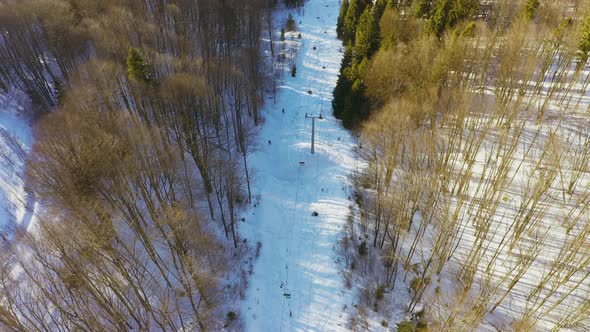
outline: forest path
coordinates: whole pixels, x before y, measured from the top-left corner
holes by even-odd
[[[337,257],[334,248],[349,215],[348,184],[347,175],[358,166],[353,150],[356,141],[333,116],[331,108],[332,92],[337,79],[343,48],[336,36],[336,25],[339,8],[339,0],[314,0],[306,3],[302,11],[292,11],[298,30],[292,37],[288,32],[287,39],[300,43],[296,58],[297,75],[293,78],[287,72],[279,83],[276,100],[269,99],[264,111],[265,121],[259,134],[259,150],[251,156],[250,162],[254,172],[253,195],[260,197],[253,208],[244,213],[245,222],[240,224],[240,233],[252,243],[262,242],[260,255],[255,262],[242,310],[248,331],[345,331],[352,295],[345,287],[336,262]],[[316,135],[315,154],[310,154],[312,119],[306,119],[305,114],[318,116],[321,112],[324,118],[315,122]],[[296,40],[296,33],[301,33],[302,39]],[[314,211],[320,215],[311,216]]]

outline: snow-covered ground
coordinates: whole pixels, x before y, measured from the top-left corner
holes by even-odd
[[[450,312],[469,322],[466,312],[480,303],[485,303],[485,315],[481,321],[470,322],[476,331],[521,331],[529,323],[533,331],[588,331],[589,322],[585,313],[589,292],[588,243],[590,180],[587,162],[590,119],[587,112],[589,106],[586,89],[577,83],[571,93],[562,89],[548,100],[550,105],[539,121],[537,115],[550,87],[537,94],[529,109],[519,111],[519,116],[510,122],[510,126],[500,122],[489,122],[490,117],[476,112],[466,120],[464,133],[456,152],[452,153],[453,185],[448,187],[450,212],[449,216],[456,212],[460,232],[454,255],[423,298],[425,304],[437,303],[432,312],[442,312],[441,317],[446,319]],[[457,283],[459,272],[469,263],[473,264],[474,279],[466,297],[457,290],[462,284]],[[421,245],[424,256],[428,257],[433,246],[432,240],[438,232],[428,228]],[[449,138],[452,130],[445,130],[442,134]],[[589,74],[585,71],[580,78],[585,81]]]
[[[29,119],[26,115],[31,106],[29,98],[26,94],[14,88],[10,88],[8,92],[0,93],[0,228],[16,223],[26,229],[30,226],[33,217],[34,199],[27,194],[24,189],[24,163],[26,155],[32,145],[33,135]]]
[[[264,123],[259,134],[259,150],[252,155],[251,163],[255,171],[253,191],[256,205],[244,214],[245,222],[240,224],[240,233],[251,243],[262,242],[260,256],[256,259],[242,311],[248,331],[280,331],[303,330],[326,331],[345,330],[349,309],[353,300],[352,292],[346,290],[338,270],[334,248],[349,212],[348,185],[347,175],[358,167],[353,151],[356,142],[333,116],[331,109],[332,91],[336,82],[342,55],[340,42],[336,37],[336,24],[339,7],[339,0],[313,0],[305,3],[305,8],[301,12],[292,11],[298,31],[303,36],[300,40],[288,34],[286,43],[298,46],[296,63],[297,75],[293,78],[287,72],[279,83],[276,100],[267,100]],[[325,119],[315,121],[315,154],[310,154],[312,121],[305,114],[317,116],[321,113]],[[277,16],[282,18],[287,15],[280,12]],[[311,216],[314,211],[319,216]]]

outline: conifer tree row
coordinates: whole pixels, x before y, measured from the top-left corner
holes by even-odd
[[[360,0],[343,1],[338,20],[337,32],[345,47],[345,54],[341,66],[340,73],[334,93],[334,98],[332,103],[334,115],[343,121],[343,125],[348,128],[354,127],[360,121],[368,116],[370,107],[367,99],[364,95],[364,87],[361,78],[369,60],[379,47],[380,41],[379,22],[386,5],[386,0],[379,0],[373,5],[372,1]]]

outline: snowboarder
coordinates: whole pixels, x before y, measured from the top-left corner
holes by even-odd
[[[268,139],[268,144],[271,145],[272,144],[270,139],[269,141]]]
[[[285,113],[284,107],[282,110],[282,113]]]

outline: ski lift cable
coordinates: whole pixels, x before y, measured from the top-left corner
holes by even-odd
[[[289,225],[287,249],[287,253],[285,261],[286,265],[285,264],[286,269],[284,282],[283,284],[285,292],[288,292],[289,278],[289,264],[291,260],[291,248],[293,233],[293,229],[294,225],[293,221],[295,218],[297,210],[300,181],[301,168],[299,166],[297,169],[296,187],[296,191],[295,198]],[[289,300],[289,299],[282,295],[281,323],[280,328],[282,332],[284,321],[285,301]],[[298,131],[297,126],[295,126],[297,141],[301,141],[302,137],[301,138],[302,133],[305,129],[305,122],[304,120],[302,129]],[[303,105],[300,104],[295,113],[297,118],[300,114],[299,113]],[[301,148],[297,148],[298,150],[298,159],[301,160],[302,154]],[[290,307],[290,300],[287,306]]]
[[[324,328],[329,321],[330,323],[330,317],[326,316],[326,318],[325,316],[322,323],[319,327],[319,330],[324,330]],[[358,158],[355,158],[355,160],[357,164],[357,172],[358,170]],[[328,302],[325,307],[327,310],[330,305],[330,303]],[[327,106],[328,109],[330,109],[330,106]],[[329,73],[323,73],[327,75]],[[322,111],[323,109],[323,103],[322,105]],[[327,88],[326,85],[325,88]],[[318,166],[319,168],[319,163]]]
[[[313,234],[311,250],[311,266],[314,272],[317,272],[315,265],[315,255],[317,240],[317,234],[318,230],[316,225],[313,228]],[[309,326],[310,315],[311,309],[312,285],[312,281],[310,277],[308,289],[307,310],[306,324]],[[319,173],[319,153],[317,156],[316,168],[315,195],[315,201],[319,200],[318,199],[318,195]],[[319,134],[319,127],[318,132]]]
[[[298,174],[296,184],[296,194],[295,203],[293,207],[293,217],[291,220],[287,258],[286,268],[289,264],[291,256],[291,244],[292,242],[294,222],[298,203],[298,195],[300,183],[300,176],[301,168],[298,168]],[[289,269],[287,268],[286,275],[285,284],[286,288],[282,302],[281,327],[281,332],[283,327],[284,317],[284,301],[290,298],[290,294],[288,294]],[[319,154],[316,160],[315,195],[316,202],[318,197],[319,173],[319,169],[320,159],[319,161]],[[316,226],[313,232],[312,255],[312,261],[315,256],[315,249],[317,241],[317,236],[318,230]],[[308,308],[307,323],[309,323],[309,319],[311,299],[312,280],[310,278],[308,294]],[[323,100],[320,93],[316,102],[316,108],[320,108],[320,115],[323,110]],[[308,216],[305,212],[304,223],[306,226],[308,222]],[[322,78],[326,78],[326,73],[323,73]],[[306,125],[304,120],[303,130],[305,130]],[[291,302],[290,300],[287,307],[291,307]],[[298,136],[300,136],[302,132],[298,132]],[[302,148],[298,151],[302,154]],[[307,91],[311,91],[311,87],[310,89]],[[318,129],[318,135],[319,133],[319,127]]]
[[[309,278],[309,283],[307,295],[307,300],[303,303],[307,302],[307,314],[306,325],[310,326],[309,325],[309,320],[311,304],[311,298],[312,280],[313,279]],[[317,232],[317,227],[311,226],[313,229],[311,252],[311,259],[312,266],[314,266],[315,256],[315,252]],[[306,210],[304,214],[304,219],[302,225],[308,228],[310,224],[309,211]],[[320,167],[316,167],[316,173],[315,180],[316,184],[315,189],[316,193],[315,194],[315,201],[317,201],[318,191],[319,168]],[[301,309],[301,303],[299,297],[298,300],[299,306]],[[315,155],[317,160],[319,163],[319,155]],[[315,268],[312,267],[313,271],[317,272]]]
[[[287,264],[286,279],[285,286],[289,285],[288,284],[289,273],[288,264],[290,259],[291,251],[292,237],[294,224],[292,220],[294,220],[296,214],[299,197],[300,178],[301,168],[298,168],[297,173],[296,188],[296,192],[294,204],[293,209],[291,221],[289,226],[290,226],[289,239],[287,257]]]
[[[297,169],[296,189],[296,193],[292,212],[292,216],[290,220],[289,231],[289,236],[287,248],[286,269],[285,281],[284,283],[285,291],[288,292],[289,278],[289,264],[291,260],[291,251],[293,234],[294,222],[295,218],[296,218],[299,201],[300,180],[301,176],[301,168]],[[283,306],[282,305],[281,322],[281,326],[280,330],[282,331],[284,320],[284,302],[290,299],[290,297],[283,296],[282,300]],[[298,131],[298,140],[301,140],[302,131]],[[287,308],[291,308],[291,300],[287,304]],[[305,129],[305,119],[303,119],[303,129]],[[301,160],[301,156],[302,150],[299,148],[300,158]]]
[[[280,331],[282,331],[284,321],[285,301],[290,300],[290,295],[288,287],[289,283],[289,264],[291,260],[291,254],[293,234],[293,229],[295,225],[294,221],[297,214],[298,207],[299,203],[299,196],[301,172],[300,166],[297,171],[296,188],[296,193],[289,228],[289,237],[287,246],[286,269],[284,286],[285,288],[282,299],[281,324]],[[302,141],[302,136],[306,130],[306,123],[305,118],[301,117],[303,122],[302,130],[297,130],[296,136],[298,141]],[[303,148],[299,148],[299,160],[302,160]],[[299,112],[304,105],[300,105],[296,113],[296,116],[300,116]],[[291,308],[291,300],[287,304],[287,308]]]
[[[296,198],[295,204],[293,208],[293,216],[291,220],[290,242],[294,232],[292,231],[297,210],[297,206],[299,202],[298,195],[300,183],[300,176],[301,168],[299,168],[298,171]],[[315,255],[315,245],[317,233],[317,227],[314,231],[312,248],[314,248],[312,251],[312,260]],[[316,167],[316,194],[315,196],[317,201],[318,184],[317,179],[319,178],[319,163]],[[309,316],[309,309],[311,301],[311,279],[309,289],[307,302],[308,304],[308,318]],[[304,216],[303,225],[308,225],[308,215],[306,210]],[[287,257],[289,263],[291,256],[291,246],[289,242],[289,249]],[[307,132],[306,128],[307,124],[304,117],[303,120],[303,132]],[[285,284],[287,288],[289,277],[289,272],[287,268],[287,278]],[[315,101],[316,109],[319,102],[321,108],[321,99]],[[284,310],[282,310],[282,315],[281,330],[284,318]],[[301,307],[300,298],[296,298],[293,300],[299,302],[299,307]],[[286,295],[283,299],[283,302],[291,297]],[[289,301],[287,305],[291,309],[291,301]],[[303,149],[300,149],[300,154],[303,154]],[[319,158],[315,160],[319,162]],[[295,276],[298,280],[297,274]]]
[[[299,190],[301,184],[300,180],[300,176],[301,168],[298,168],[297,186],[296,193],[296,198],[291,220],[290,240],[292,239],[294,232],[292,231],[294,226],[297,214],[298,208],[301,210],[298,206],[299,204],[299,200],[298,196]],[[298,140],[301,141],[301,135],[308,131],[307,128],[307,122],[305,117],[301,117],[303,122],[303,130],[298,131]],[[304,211],[304,216],[303,225],[308,225],[308,211]],[[306,154],[305,150],[302,146],[299,150],[300,158],[298,159],[303,160],[303,155]],[[289,243],[288,261],[289,263],[291,256],[291,247]],[[287,277],[285,285],[288,285],[289,272],[287,269]],[[297,297],[292,300],[299,302],[300,304],[300,298]],[[292,301],[289,301],[287,305],[290,309]],[[308,304],[310,301],[310,293],[308,296]],[[304,105],[300,105],[299,109],[306,106]],[[296,273],[294,278],[298,278]],[[310,107],[308,103],[306,107]],[[315,103],[319,102],[316,99]],[[316,192],[317,190],[317,184],[316,186]],[[290,299],[290,293],[288,297]]]
[[[280,331],[282,332],[284,316],[284,312],[285,302],[286,299],[283,297],[281,301],[281,318]]]
[[[311,250],[311,265],[314,272],[317,272],[315,265],[315,254],[317,242],[317,238],[318,230],[317,226],[313,228],[313,236]],[[319,193],[318,189],[320,177],[320,159],[318,154],[316,158],[316,166],[315,189],[315,201],[317,202]],[[308,289],[307,310],[306,325],[310,326],[309,325],[311,308],[312,286],[312,281],[310,278]],[[321,125],[321,121],[318,121],[317,134],[318,142],[320,141]],[[320,96],[319,101],[320,114],[321,116],[323,109],[323,100]]]
[[[314,229],[314,244],[312,247],[312,260],[315,255],[315,246],[317,234],[318,229]],[[319,180],[319,169],[320,161],[318,156],[316,167],[317,177],[316,175],[316,180]],[[309,307],[311,303],[311,299],[312,298],[308,298],[308,307],[307,324],[309,324],[309,316],[310,312]],[[321,97],[319,101],[320,103],[320,112],[323,113],[324,101]],[[322,330],[328,321],[329,317],[326,317],[321,325],[320,330]],[[317,181],[316,184],[316,201],[318,196],[317,187]],[[310,283],[309,296],[311,297],[311,281]],[[321,131],[318,125],[318,138]],[[323,79],[327,78],[327,73],[324,73]],[[327,309],[330,305],[328,302],[325,307]],[[323,87],[322,91],[323,89],[324,90],[328,87]],[[321,92],[323,93],[319,96],[323,95],[324,91]],[[312,261],[312,266],[314,266],[313,263]]]
[[[305,204],[301,207],[294,206],[292,221],[292,225],[294,225],[296,218],[296,216],[303,214],[304,217],[301,224],[298,226],[307,226],[309,222],[309,217],[307,209],[303,209],[306,205]],[[303,125],[303,130],[299,133],[302,135],[307,132],[309,127],[305,117],[302,117]],[[292,301],[288,301],[288,305],[290,309],[293,301],[297,302],[300,309],[301,305],[301,297],[295,297]],[[302,156],[299,160],[303,160],[303,155],[308,154],[303,146],[300,150]],[[295,280],[295,284],[299,284],[298,283],[299,278],[297,273],[293,276],[298,280]],[[299,177],[299,173],[298,174],[298,185],[300,184]],[[291,236],[295,233],[291,231]],[[299,168],[298,171],[301,172],[301,168]],[[297,203],[299,203],[299,199],[297,199]],[[308,296],[308,304],[309,302],[309,294]]]
[[[309,283],[308,294],[308,309],[306,321],[306,324],[309,325],[310,318],[312,282],[311,279]],[[318,230],[316,227],[313,232],[312,257],[312,266],[314,266],[315,271],[315,266],[314,261],[317,239]],[[317,202],[319,191],[318,193],[319,175],[320,159],[318,154],[316,165],[316,189],[315,198]],[[324,101],[321,97],[324,93],[328,86],[323,86],[317,102],[319,103],[320,113],[321,115],[324,110]],[[321,126],[321,122],[318,123],[317,133],[318,141],[320,141]],[[323,82],[327,77],[327,72],[323,72],[322,77]],[[328,320],[324,320],[324,324],[322,324],[322,328],[325,324]],[[321,62],[322,67],[323,69],[325,64]],[[325,306],[328,307],[329,305]]]
[[[296,192],[291,220],[290,220],[287,249],[286,266],[285,282],[283,283],[285,292],[288,292],[289,269],[289,265],[291,253],[291,249],[293,229],[293,222],[297,208],[298,202],[298,198],[300,178],[301,169],[299,167],[297,173],[296,188]],[[280,331],[282,331],[284,320],[284,315],[285,301],[289,299],[284,296],[283,295],[282,299],[281,322]],[[290,308],[290,300],[288,305]]]

